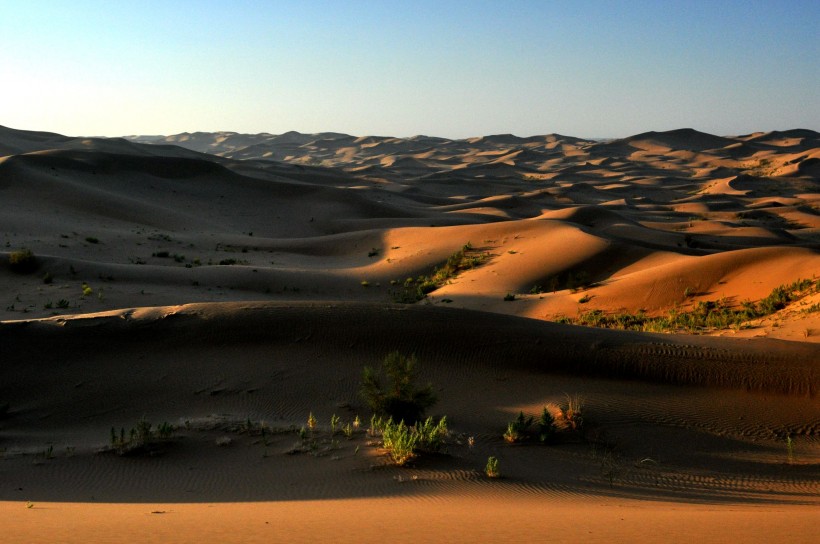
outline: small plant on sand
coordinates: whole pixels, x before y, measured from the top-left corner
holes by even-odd
[[[515,420],[508,423],[506,430],[503,435],[504,440],[511,444],[520,442],[535,437],[543,444],[549,444],[556,438],[558,434],[581,430],[583,425],[583,418],[582,414],[583,404],[581,397],[567,395],[565,405],[561,406],[554,403],[547,404],[538,418],[536,428],[532,429],[535,417],[526,415],[521,411]]]
[[[794,442],[790,434],[786,435],[787,458],[790,465],[794,460]]]
[[[159,425],[154,429],[151,423],[144,418],[137,422],[136,426],[132,428],[126,438],[126,432],[124,427],[120,428],[119,435],[114,427],[111,428],[110,433],[111,449],[120,455],[124,455],[140,453],[152,452],[159,441],[170,439],[175,429],[174,426],[166,422]]]
[[[381,423],[382,445],[387,451],[394,463],[398,466],[402,466],[418,455],[418,451],[431,451],[436,452],[441,450],[448,433],[446,417],[443,417],[437,422],[431,417],[410,427],[402,421],[395,423],[390,419]]]
[[[364,367],[361,394],[363,399],[375,414],[389,417],[396,421],[412,424],[421,419],[427,409],[434,405],[437,400],[431,385],[419,389],[415,384],[417,359],[414,355],[407,357],[396,351],[387,355],[383,361],[380,375],[371,367]]]
[[[405,464],[415,456],[415,449],[419,439],[419,435],[415,433],[402,421],[395,425],[391,420],[384,427],[382,432],[383,446],[388,452],[394,463],[399,466],[403,466]]]
[[[87,283],[83,282],[82,285],[82,296],[85,297],[89,296],[93,294],[93,290]]]
[[[318,422],[316,418],[313,414],[314,413],[310,412],[307,421],[307,428],[311,431],[309,432],[313,433],[317,426]]]
[[[507,293],[504,297],[503,300],[506,301],[515,301],[516,299],[516,295],[511,293]]]
[[[334,413],[331,417],[330,421],[331,431],[331,436],[335,435],[338,428],[340,424],[340,418],[335,414]]]
[[[551,412],[545,406],[544,408],[538,422],[538,437],[540,442],[545,444],[550,442],[554,438],[556,430],[555,423],[555,419]]]
[[[582,413],[583,409],[583,398],[577,395],[573,396],[566,395],[566,407],[563,412],[564,418],[572,430],[580,430],[583,425],[583,417]]]
[[[492,478],[498,478],[501,476],[499,468],[499,462],[497,458],[491,455],[487,460],[485,468],[485,473],[487,477]]]
[[[353,435],[353,428],[351,424],[347,423],[346,425],[342,427],[342,431],[346,438],[348,439],[352,439]]]
[[[419,447],[426,450],[438,452],[443,448],[444,442],[448,434],[448,429],[445,415],[436,423],[432,417],[428,417],[423,423],[419,422],[413,427],[414,431],[419,437]]]
[[[533,422],[533,417],[524,415],[523,411],[521,411],[515,421],[508,423],[507,428],[503,436],[505,441],[509,443],[515,443],[521,441],[524,437],[527,431]]]
[[[8,259],[9,267],[14,273],[26,274],[35,271],[37,267],[37,261],[32,251],[28,249],[23,249],[21,250],[10,252]]]

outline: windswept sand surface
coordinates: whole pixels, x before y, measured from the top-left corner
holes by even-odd
[[[701,334],[630,332],[556,324],[555,320],[591,310],[662,315],[720,299],[730,307],[761,300],[779,285],[820,277],[820,135],[806,129],[723,138],[686,129],[599,143],[558,135],[523,138],[501,135],[457,141],[421,136],[407,139],[342,135],[202,133],[122,139],[76,138],[0,128],[0,242],[0,320],[0,542],[158,541],[524,541],[811,542],[817,532],[820,486],[820,293],[814,292],[771,315],[728,329],[704,329]],[[330,417],[370,419],[358,393],[363,365],[376,365],[392,350],[418,354],[422,379],[433,384],[439,400],[431,412],[449,419],[451,434],[446,454],[420,456],[408,467],[393,467],[364,431],[330,437]],[[500,434],[519,411],[535,414],[568,396],[584,398],[585,433],[569,433],[552,446],[505,444]],[[140,419],[177,426],[172,437],[147,454],[122,457],[107,451],[111,429],[130,428]],[[396,304],[407,279],[432,273],[467,243],[481,263],[456,275],[414,304]],[[297,430],[312,412],[319,418],[315,450],[301,451]],[[7,256],[24,247],[34,252],[37,267],[26,274],[13,271]],[[503,479],[486,479],[482,470],[489,455],[499,458]],[[584,276],[584,289],[567,288]]]

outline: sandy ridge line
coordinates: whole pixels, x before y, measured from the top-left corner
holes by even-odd
[[[214,342],[226,343],[255,342],[291,344],[308,340],[342,348],[372,344],[374,338],[397,338],[420,353],[451,353],[456,345],[461,355],[541,372],[555,372],[617,378],[633,378],[664,383],[724,387],[814,396],[820,387],[820,345],[760,339],[747,340],[590,329],[464,309],[343,302],[313,303],[257,303],[201,303],[176,306],[129,309],[82,315],[0,323],[0,336],[13,360],[27,350],[70,349],[73,344],[87,342],[90,335],[104,336],[110,344],[172,338],[178,342]]]

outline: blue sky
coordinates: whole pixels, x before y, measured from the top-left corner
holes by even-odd
[[[46,1],[0,0],[0,125],[74,135],[170,134],[187,131],[300,132],[336,131],[359,135],[432,135],[458,138],[508,132],[523,136],[555,132],[582,137],[619,137],[646,131],[688,127],[723,135],[801,127],[820,130],[820,3],[816,1],[548,1],[238,1]]]

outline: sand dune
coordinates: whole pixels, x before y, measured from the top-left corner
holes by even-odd
[[[549,526],[569,540],[638,540],[650,529],[668,541],[812,541],[820,490],[820,185],[820,134],[805,129],[722,137],[684,129],[600,142],[555,134],[527,137],[504,134],[465,139],[313,134],[192,133],[107,139],[72,137],[0,127],[1,291],[0,318],[0,508],[6,538],[16,541],[116,541],[120,532],[164,541],[262,541],[299,539],[351,541],[398,540],[530,540]],[[423,455],[406,468],[395,467],[364,431],[331,437],[330,416],[370,418],[358,392],[362,369],[395,350],[418,355],[422,380],[431,382],[440,400],[431,411],[451,421],[446,454]],[[668,327],[664,332],[623,331],[564,324],[586,314],[659,317],[756,308],[778,287],[793,284],[792,298],[725,326]],[[584,429],[549,446],[504,443],[502,432],[519,411],[535,414],[570,395],[584,397]],[[174,435],[143,455],[121,457],[107,450],[110,429],[128,429],[142,418],[175,425]],[[303,449],[297,432],[312,411],[320,420],[316,450]],[[502,480],[487,479],[482,471],[489,455],[501,460]]]

